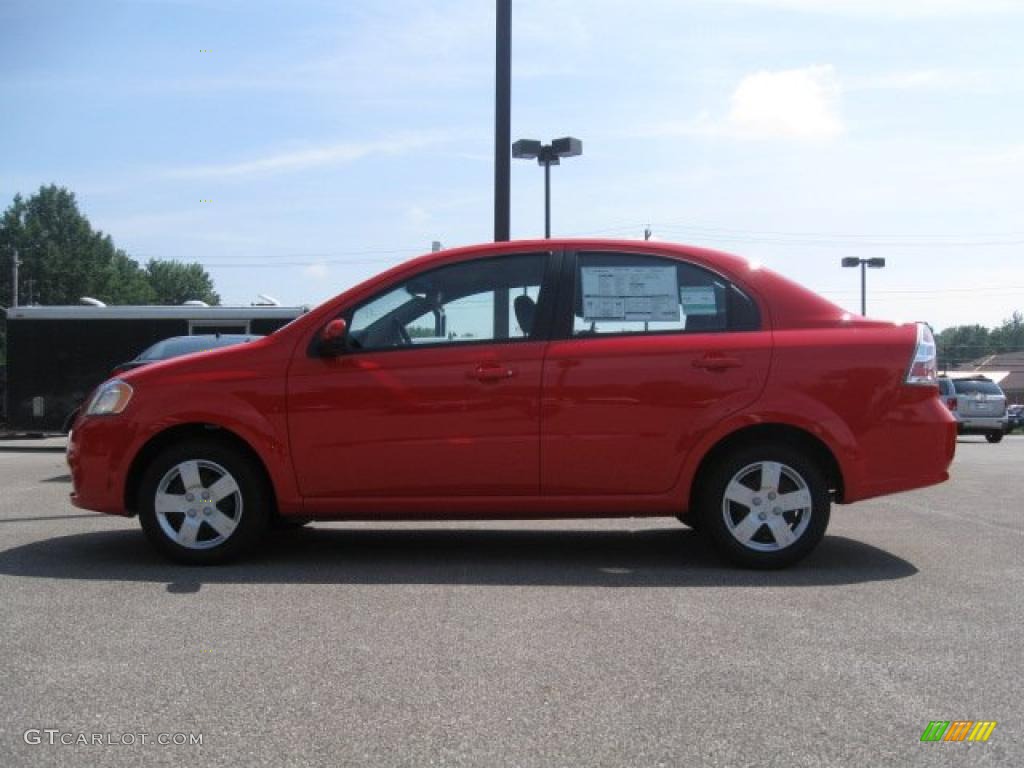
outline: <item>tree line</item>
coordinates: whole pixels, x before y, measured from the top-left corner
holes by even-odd
[[[86,295],[109,304],[145,304],[178,305],[190,300],[200,300],[212,305],[221,303],[212,279],[199,263],[151,259],[142,266],[116,245],[110,236],[94,229],[79,208],[73,192],[56,185],[47,185],[27,199],[17,194],[0,221],[0,306],[9,307],[13,304],[12,261],[16,252],[20,264],[17,290],[18,304],[75,305]],[[0,325],[0,361],[6,356],[6,328]]]
[[[936,337],[937,348],[940,370],[954,367],[990,355],[1024,350],[1024,315],[1019,311],[1015,311],[997,327],[991,329],[978,324],[956,326],[944,329]]]

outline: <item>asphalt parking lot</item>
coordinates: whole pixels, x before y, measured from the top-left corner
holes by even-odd
[[[493,766],[787,766],[1024,765],[1022,686],[1024,679],[1024,482],[1024,436],[1011,436],[996,446],[977,438],[962,438],[949,484],[834,510],[828,537],[807,562],[787,571],[757,574],[724,567],[704,546],[698,535],[670,519],[426,524],[323,524],[277,536],[257,558],[212,570],[174,566],[156,557],[135,522],[87,513],[70,506],[67,468],[53,441],[0,443],[0,765]],[[921,733],[931,720],[998,720],[988,743],[921,743]],[[159,734],[201,734],[202,745],[156,745]],[[59,744],[64,734],[99,734],[116,744]],[[26,744],[27,729],[57,730],[56,743]]]

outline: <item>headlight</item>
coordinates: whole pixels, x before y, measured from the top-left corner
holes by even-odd
[[[127,383],[118,379],[113,379],[103,384],[97,391],[90,402],[87,409],[86,414],[91,416],[117,414],[121,413],[129,403],[133,394],[133,388]]]

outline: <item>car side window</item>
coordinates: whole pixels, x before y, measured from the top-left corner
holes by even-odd
[[[349,346],[354,349],[368,350],[494,341],[527,340],[533,331],[547,257],[544,253],[478,259],[425,271],[358,306],[351,314],[349,325]]]
[[[577,337],[606,334],[680,332],[685,333],[759,329],[760,319],[756,304],[738,288],[717,274],[687,262],[648,255],[600,252],[579,254],[576,269],[573,335]]]

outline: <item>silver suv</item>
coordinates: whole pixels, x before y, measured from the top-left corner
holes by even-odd
[[[958,434],[984,434],[989,443],[997,443],[1001,441],[1006,430],[1007,422],[1005,395],[999,386],[989,378],[979,375],[960,378],[942,376],[938,378],[941,398],[958,421]]]

